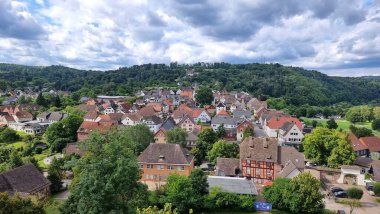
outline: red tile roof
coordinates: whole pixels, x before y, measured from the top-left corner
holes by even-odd
[[[302,124],[297,118],[286,116],[281,116],[279,117],[273,117],[267,122],[267,126],[272,129],[277,129],[282,126],[287,122],[292,122],[296,124],[301,131],[303,126]]]
[[[368,148],[370,152],[380,152],[380,138],[373,136],[369,137],[363,137],[359,139],[359,141],[365,144]]]
[[[359,151],[368,149],[367,145],[358,139],[354,134],[350,133],[348,138],[349,138],[350,141],[354,151]]]
[[[229,114],[223,109],[222,109],[216,114],[219,116],[229,116]]]

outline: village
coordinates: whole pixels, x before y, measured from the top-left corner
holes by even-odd
[[[293,178],[302,173],[309,173],[321,183],[320,191],[324,196],[325,209],[349,211],[351,206],[336,202],[336,198],[347,198],[346,190],[356,186],[364,191],[361,203],[365,205],[355,208],[361,212],[376,213],[380,211],[380,206],[375,202],[374,183],[380,181],[380,140],[377,136],[365,137],[357,137],[352,133],[347,133],[350,145],[355,154],[355,160],[350,164],[340,164],[333,168],[308,158],[304,154],[304,138],[311,134],[317,127],[304,123],[301,119],[282,111],[269,108],[266,102],[252,96],[246,92],[226,91],[212,91],[212,98],[207,106],[196,101],[198,88],[182,87],[176,90],[160,89],[136,92],[132,103],[129,96],[97,96],[96,98],[82,97],[79,105],[75,107],[83,113],[83,119],[76,132],[75,141],[71,141],[59,152],[50,152],[40,161],[46,168],[56,159],[72,156],[82,157],[87,153],[79,145],[91,137],[92,133],[106,134],[112,130],[139,125],[146,126],[154,138],[138,156],[138,163],[141,174],[140,182],[147,185],[150,191],[156,191],[165,186],[169,175],[174,174],[189,176],[194,169],[198,168],[206,173],[209,188],[220,187],[222,191],[243,195],[251,195],[256,197],[257,201],[266,202],[263,196],[264,186],[271,186],[277,178]],[[48,127],[69,117],[70,113],[62,111],[48,111],[40,112],[34,116],[30,111],[42,108],[37,104],[17,104],[17,97],[26,95],[19,90],[12,99],[7,99],[0,108],[0,126],[32,136],[43,136]],[[9,170],[0,174],[0,192],[12,193],[17,192],[35,197],[40,201],[50,197],[50,181],[46,179],[48,171],[41,175],[32,163]],[[208,150],[203,156],[194,151],[199,151],[198,136],[204,137],[208,133],[215,133],[219,139],[210,150],[216,150],[215,144],[232,145],[235,149],[217,153],[213,157]],[[70,184],[76,173],[65,170],[62,190],[57,191],[61,200],[66,200],[70,191]],[[47,143],[41,143],[44,149]],[[32,98],[37,99],[38,93]],[[59,92],[49,91],[53,94]]]

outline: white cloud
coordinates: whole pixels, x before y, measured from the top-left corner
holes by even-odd
[[[21,41],[20,33],[4,33],[0,41],[0,50],[12,51],[12,55],[0,54],[0,61],[16,63],[39,64],[60,64],[87,69],[110,69],[134,64],[149,63],[168,63],[173,60],[182,63],[225,61],[235,63],[258,62],[264,58],[267,62],[274,62],[317,69],[332,75],[334,70],[341,75],[347,70],[347,75],[356,75],[358,68],[361,75],[366,73],[366,67],[371,67],[371,75],[380,67],[380,62],[375,61],[380,55],[380,5],[354,1],[348,2],[341,0],[300,2],[291,0],[277,1],[264,0],[248,1],[244,0],[238,1],[227,0],[222,4],[218,1],[175,1],[171,0],[159,1],[117,1],[95,0],[88,1],[74,0],[35,0],[34,4],[26,0],[11,1],[5,0],[8,4],[0,4],[0,9],[5,7],[9,14],[35,24],[40,30],[35,32],[37,36],[26,42]],[[22,32],[27,32],[31,28],[27,28]]]

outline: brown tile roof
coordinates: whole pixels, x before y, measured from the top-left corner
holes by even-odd
[[[98,122],[88,121],[84,121],[79,128],[77,132],[82,133],[89,133],[93,131],[98,131],[102,133],[104,133],[110,129],[108,128],[110,128],[117,125],[117,123],[113,122]]]
[[[371,158],[365,157],[359,157],[361,156],[357,157],[354,163],[356,165],[364,167],[368,167],[368,169],[371,165],[373,161]]]
[[[147,107],[152,107],[153,108],[155,112],[160,112],[162,109],[162,105],[159,103],[149,103],[148,102]]]
[[[152,163],[175,164],[180,164],[187,165],[191,163],[192,162],[194,158],[187,149],[183,148],[178,144],[165,144],[151,143],[140,155],[138,158],[138,162],[148,163]],[[162,157],[164,158],[159,158]]]
[[[94,120],[100,115],[95,111],[89,111],[84,117],[84,119],[93,120]]]
[[[303,127],[303,126],[301,122],[296,118],[287,116],[282,116],[278,117],[273,117],[267,121],[267,126],[271,129],[277,129],[284,125],[287,122],[291,122],[296,124],[301,131]]]
[[[68,143],[65,148],[64,151],[65,154],[68,155],[76,154],[82,157],[83,156],[85,152],[80,149],[76,143]]]
[[[84,111],[95,111],[97,110],[97,106],[95,105],[91,105],[81,104],[77,107],[80,107],[78,108]]]
[[[138,114],[145,117],[148,116],[152,116],[156,114],[156,112],[153,107],[149,106],[148,106],[141,108],[138,112]]]
[[[33,118],[33,115],[31,113],[24,111],[20,111],[15,113],[16,117],[21,118]]]
[[[111,113],[109,114],[103,115],[99,115],[100,119],[101,119],[100,122],[113,121],[118,122],[116,123],[120,123],[124,115],[125,114],[119,113]]]
[[[366,145],[367,145],[368,148],[370,152],[380,152],[380,138],[373,136],[369,137],[363,137],[358,140],[360,141]]]
[[[358,139],[354,134],[350,133],[348,138],[351,142],[352,147],[354,151],[359,151],[368,149],[367,145],[363,142]]]
[[[221,109],[217,114],[217,116],[231,116],[227,113],[229,112],[227,112],[223,109]]]
[[[259,138],[249,137],[245,139],[244,140],[240,146],[240,158],[243,159],[249,159],[258,161],[277,162],[278,162],[278,146],[277,139],[275,138]]]
[[[218,173],[221,173],[225,175],[223,176],[236,176],[236,169],[239,169],[240,165],[240,160],[235,158],[219,158],[218,156],[216,166]]]
[[[0,174],[0,192],[7,192],[11,194],[15,192],[28,193],[34,193],[50,185],[50,181],[46,179],[40,171],[32,164],[22,166],[18,167],[10,171],[6,172]]]

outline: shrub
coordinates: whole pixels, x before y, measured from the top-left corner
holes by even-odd
[[[380,183],[378,182],[374,184],[374,188],[373,189],[376,196],[380,196]]]
[[[17,133],[17,132],[9,128],[7,128],[3,129],[0,133],[0,142],[10,143],[20,140],[20,136]]]
[[[361,199],[363,195],[363,190],[355,187],[352,187],[348,189],[347,192],[348,197],[352,199]]]

